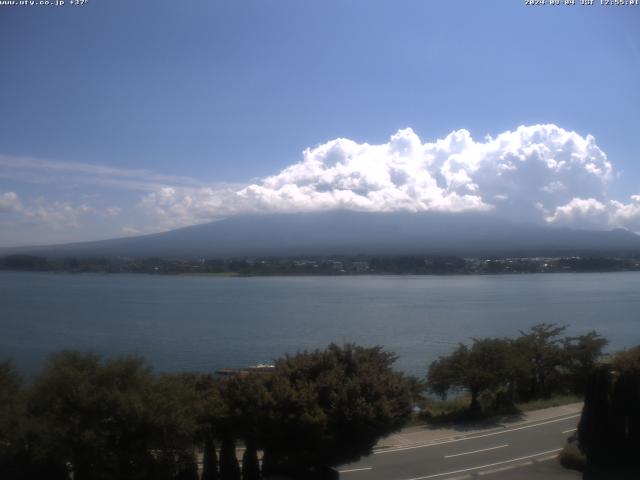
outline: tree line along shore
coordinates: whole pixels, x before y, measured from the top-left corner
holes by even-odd
[[[618,257],[594,254],[585,256],[465,258],[455,256],[393,255],[368,256],[362,255],[349,256],[341,255],[318,257],[305,257],[207,258],[192,259],[100,257],[96,258],[48,258],[30,255],[10,255],[0,258],[0,269],[18,271],[64,272],[73,273],[121,273],[176,274],[240,275],[249,276],[298,275],[360,275],[375,274],[448,275],[536,273],[640,271],[640,256],[628,256]]]
[[[253,480],[282,474],[294,479],[336,478],[332,466],[356,460],[371,453],[379,439],[413,422],[463,421],[497,413],[513,412],[520,402],[552,398],[556,395],[586,396],[585,408],[570,460],[583,467],[631,464],[640,438],[640,347],[610,355],[602,355],[608,341],[595,332],[573,337],[565,336],[565,327],[541,323],[513,338],[477,338],[433,362],[424,378],[409,376],[392,369],[396,356],[380,347],[330,344],[327,348],[287,355],[275,360],[273,369],[223,377],[196,372],[156,373],[139,357],[102,358],[91,353],[68,350],[52,354],[39,374],[28,382],[21,378],[10,361],[0,362],[0,478],[22,479],[81,480]],[[453,395],[468,402],[457,410],[445,412],[435,397]]]

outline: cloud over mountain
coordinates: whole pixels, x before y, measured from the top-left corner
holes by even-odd
[[[251,212],[295,212],[344,209],[363,211],[427,211],[450,212],[491,211],[504,218],[581,227],[600,228],[623,227],[640,229],[640,196],[635,196],[626,203],[607,198],[607,187],[613,179],[613,166],[590,134],[585,137],[554,125],[525,126],[477,141],[463,128],[433,142],[423,142],[411,128],[399,130],[384,144],[374,145],[341,138],[305,150],[300,161],[271,176],[242,188],[230,189],[164,187],[146,195],[141,204],[144,210],[160,220],[166,228],[202,222],[235,214]]]

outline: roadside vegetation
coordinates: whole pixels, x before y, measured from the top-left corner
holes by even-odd
[[[612,480],[633,479],[640,478],[640,468],[637,457],[640,450],[640,346],[617,353],[607,364],[598,367],[590,374],[586,389],[584,406],[577,432],[570,440],[559,457],[564,466],[584,471],[587,478]]]
[[[52,356],[42,372],[27,386],[9,362],[0,364],[0,478],[16,480],[37,478],[87,480],[133,479],[176,480],[254,480],[271,473],[283,473],[298,479],[324,478],[329,465],[355,460],[369,453],[379,438],[401,428],[410,419],[412,403],[411,382],[402,374],[391,370],[395,357],[379,348],[331,345],[326,349],[278,358],[274,373],[239,375],[223,380],[204,374],[155,374],[142,359],[133,357],[104,360],[93,354],[74,351],[62,351]],[[236,455],[236,445],[245,446],[241,466]],[[198,472],[197,459],[198,452],[203,452],[201,478]],[[257,458],[259,449],[263,453],[261,469]]]
[[[380,347],[366,348],[350,344],[277,358],[274,368],[265,373],[240,373],[223,378],[201,373],[154,373],[141,357],[102,358],[91,353],[65,350],[52,355],[39,375],[25,383],[10,361],[0,363],[0,478],[23,480],[34,478],[88,480],[256,480],[280,473],[296,479],[335,478],[329,466],[351,462],[371,453],[378,440],[413,422],[439,423],[482,419],[492,415],[518,412],[580,401],[586,392],[587,403],[573,457],[595,462],[620,461],[637,447],[639,391],[640,348],[616,355],[609,367],[602,366],[602,350],[608,342],[594,331],[578,337],[563,336],[566,328],[542,323],[512,339],[498,338],[475,339],[468,345],[461,345],[431,364],[425,381],[392,370],[396,356]],[[623,457],[596,452],[615,444]],[[622,439],[615,437],[622,431],[633,433]]]
[[[460,344],[451,354],[441,357],[429,366],[426,384],[429,393],[441,397],[442,401],[427,403],[421,417],[433,423],[479,418],[502,413],[514,413],[579,401],[583,396],[589,375],[601,358],[607,341],[594,331],[576,337],[562,336],[567,327],[544,323],[533,327],[516,338],[492,338],[474,339],[470,345]],[[454,399],[447,400],[453,393]]]
[[[474,339],[470,345],[460,345],[450,354],[432,363],[428,372],[426,385],[430,393],[441,396],[442,402],[427,402],[420,417],[432,424],[475,420],[498,414],[516,413],[585,400],[577,431],[561,454],[560,461],[564,466],[584,471],[591,479],[628,480],[640,478],[637,455],[640,450],[640,346],[608,356],[602,354],[607,341],[594,331],[575,337],[563,336],[566,328],[544,322],[515,338],[494,338]],[[453,399],[445,399],[453,393]]]
[[[556,394],[546,398],[536,399],[524,402],[516,402],[515,407],[518,412],[525,412],[538,410],[572,404],[582,402],[584,398],[583,395],[573,394]]]

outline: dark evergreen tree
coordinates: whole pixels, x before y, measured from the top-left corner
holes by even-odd
[[[637,456],[640,451],[640,369],[632,373],[632,393],[629,402],[628,431],[628,449],[629,457],[632,462],[637,462],[638,460]]]
[[[164,450],[155,452],[151,466],[145,480],[175,480],[175,478],[178,473],[176,458],[175,453],[167,450]]]
[[[268,447],[265,447],[262,458],[261,467],[261,474],[263,478],[273,475],[278,473],[278,467],[277,462],[275,456],[271,454]]]
[[[589,378],[582,415],[578,430],[579,447],[585,454],[590,465],[601,468],[616,469],[623,467],[637,468],[637,455],[640,450],[640,376],[639,363],[634,360],[635,353],[624,352],[615,356],[611,364],[602,366],[596,369]]]
[[[242,480],[260,480],[261,477],[256,445],[254,441],[250,441],[246,443],[246,448],[243,455],[242,466]]]
[[[175,480],[199,480],[197,461],[195,454],[191,451],[183,452],[178,456],[177,463],[178,464],[177,473]]]
[[[616,431],[618,435],[625,434],[624,451],[626,462],[632,465],[637,463],[637,456],[640,451],[640,346],[635,347],[618,353],[613,357],[611,364],[613,371],[617,372],[619,377],[612,400],[614,410],[624,410],[625,414],[624,419],[616,411]]]
[[[25,418],[22,397],[22,380],[10,361],[0,362],[0,478],[19,478],[23,465],[20,465],[28,452],[20,446],[24,444],[21,437],[25,433],[23,429]]]
[[[237,459],[235,443],[231,434],[225,434],[222,441],[220,456],[220,480],[240,480],[241,474],[239,464]]]
[[[629,423],[632,407],[631,403],[634,399],[633,384],[633,377],[626,372],[621,374],[615,379],[610,400],[610,421],[609,430],[610,438],[607,446],[608,454],[606,461],[609,465],[617,462],[624,463],[625,459],[629,458]]]
[[[595,370],[589,378],[586,389],[584,405],[578,429],[578,440],[580,449],[584,452],[589,462],[596,465],[606,463],[610,442],[610,416],[609,393],[611,377],[607,368],[600,368]]]
[[[218,461],[215,447],[215,443],[212,436],[208,436],[205,441],[203,456],[203,468],[201,480],[219,480],[218,467]]]

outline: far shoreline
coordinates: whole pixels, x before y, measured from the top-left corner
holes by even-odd
[[[579,271],[528,272],[473,273],[445,273],[441,274],[427,273],[373,273],[323,274],[294,273],[268,274],[245,274],[233,272],[217,273],[172,273],[132,272],[70,271],[54,270],[34,270],[0,269],[0,273],[16,273],[76,276],[115,276],[119,275],[136,276],[144,276],[162,278],[176,277],[193,278],[253,279],[280,278],[387,278],[396,277],[401,278],[440,277],[490,277],[523,276],[568,275],[609,274],[640,273],[640,270]]]
[[[113,257],[55,257],[51,258],[32,255],[11,255],[0,258],[0,270],[15,271],[37,271],[57,273],[127,273],[163,275],[191,275],[217,277],[269,277],[328,276],[397,275],[442,276],[453,275],[457,276],[550,273],[596,273],[630,271],[640,271],[640,254],[618,256],[593,253],[585,255],[464,257],[451,255],[402,254],[386,255],[346,255],[270,257],[266,256],[231,258]]]

